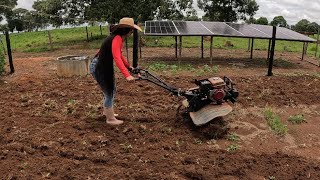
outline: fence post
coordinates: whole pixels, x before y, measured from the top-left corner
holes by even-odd
[[[86,31],[87,37],[87,41],[89,41],[89,37],[88,28],[86,25]]]
[[[52,32],[48,31],[49,42],[50,46],[50,50],[53,51],[53,49],[52,38],[51,33]]]
[[[9,61],[10,68],[10,72],[11,74],[14,73],[14,67],[13,62],[11,49],[11,45],[10,40],[9,33],[7,30],[5,33],[6,37],[7,49]]]

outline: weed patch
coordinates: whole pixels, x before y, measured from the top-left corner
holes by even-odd
[[[289,117],[288,120],[290,122],[294,124],[300,124],[304,122],[306,122],[304,115],[300,114],[296,115],[294,115]]]
[[[287,126],[282,123],[280,118],[279,115],[275,114],[271,108],[266,108],[264,114],[267,121],[267,123],[272,130],[278,135],[282,136],[286,134],[288,130]]]

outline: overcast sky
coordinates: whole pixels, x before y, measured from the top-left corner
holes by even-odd
[[[304,19],[320,24],[320,0],[255,0],[259,6],[259,11],[256,12],[255,18],[263,17],[267,17],[269,23],[276,16],[282,15],[286,19],[288,24],[292,25],[296,24],[299,20]],[[32,9],[32,5],[35,0],[18,0],[18,7],[20,7],[28,9]],[[198,15],[203,15],[203,12],[199,12]],[[196,2],[196,0],[193,1]]]

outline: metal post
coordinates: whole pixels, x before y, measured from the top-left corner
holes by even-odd
[[[140,52],[139,51],[140,57],[141,60],[142,56],[142,38],[140,35],[139,40],[139,50]]]
[[[251,43],[252,41],[251,46],[251,52],[250,59],[253,59],[253,50],[254,42],[254,38],[252,38],[252,39]]]
[[[100,33],[102,37],[102,26],[100,24]]]
[[[271,39],[269,39],[268,52],[267,60],[271,59],[270,58],[270,53],[271,43]]]
[[[273,66],[274,54],[275,49],[276,37],[276,26],[273,26],[272,40],[271,49],[269,63],[268,72],[267,76],[271,76],[273,75],[272,70]]]
[[[306,44],[304,41],[303,45],[302,56],[301,60],[305,60],[304,59],[305,51],[304,53]]]
[[[10,72],[11,74],[14,73],[14,67],[13,62],[11,49],[11,45],[10,40],[9,33],[7,30],[5,33],[6,39],[7,49],[9,61],[10,68]]]
[[[180,40],[179,38],[179,56],[181,59],[182,51],[182,36],[179,36]]]
[[[201,50],[202,52],[201,57],[203,60],[204,56],[204,38],[205,37],[201,36]]]
[[[248,40],[248,51],[250,51],[251,41],[250,37]]]
[[[317,41],[316,49],[315,54],[315,58],[317,55],[318,48],[319,42],[319,32],[320,32],[318,28]]]
[[[212,55],[213,47],[213,36],[211,36],[210,41],[210,63],[212,64],[213,59]]]
[[[135,69],[138,65],[138,45],[139,35],[137,30],[135,28],[133,35],[133,66]]]
[[[130,65],[129,59],[128,46],[128,38],[126,36],[125,40],[126,46],[126,50],[127,60]]]
[[[178,55],[178,43],[177,36],[175,36],[175,56],[177,59]]]

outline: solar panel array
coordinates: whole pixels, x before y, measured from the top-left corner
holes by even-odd
[[[242,24],[219,22],[195,21],[146,21],[145,26],[144,35],[163,36],[214,36],[237,37],[255,38],[266,39],[272,39],[272,34],[273,28],[272,26],[252,24]],[[283,27],[277,27],[276,39],[283,40],[289,40],[307,42],[314,42],[317,41],[313,39],[301,34]]]

